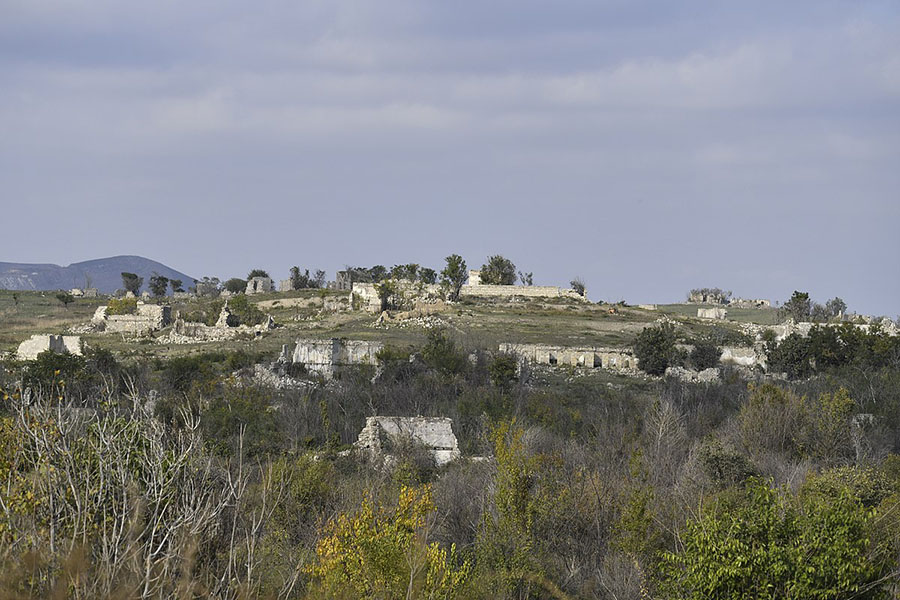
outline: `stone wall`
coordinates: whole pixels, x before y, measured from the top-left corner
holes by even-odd
[[[403,298],[397,300],[399,305],[405,305],[409,308],[413,308],[417,301],[436,302],[442,297],[442,291],[439,284],[424,284],[420,282],[401,281],[395,282]],[[352,306],[354,295],[361,304],[360,309],[373,313],[381,313],[381,302],[374,283],[358,283],[354,282],[351,286],[350,301]]]
[[[320,374],[326,378],[330,378],[343,367],[353,365],[377,365],[376,353],[383,348],[383,343],[375,341],[333,339],[300,339],[293,345],[284,345],[282,349],[281,360],[285,362],[303,364],[309,372]]]
[[[274,291],[274,285],[272,279],[268,277],[255,277],[248,280],[245,292],[248,295],[263,293],[270,293]]]
[[[279,292],[286,292],[293,291],[293,284],[291,279],[287,279],[285,280],[280,280],[279,285]]]
[[[573,290],[561,288],[556,286],[531,286],[509,285],[469,285],[461,286],[460,297],[513,297],[517,296],[535,298],[568,298],[583,301],[584,297]]]
[[[366,425],[360,433],[355,447],[370,454],[373,458],[382,459],[386,457],[390,448],[384,448],[383,440],[396,444],[409,440],[422,444],[430,451],[437,465],[442,466],[460,457],[457,439],[452,429],[452,420],[444,417],[398,417],[376,416],[366,418]]]
[[[755,348],[741,347],[723,347],[719,362],[723,364],[737,365],[752,368],[756,366],[766,367],[766,360],[764,352],[757,352]]]
[[[767,308],[771,307],[771,301],[767,299],[755,299],[731,298],[728,305],[735,308],[742,308],[746,309],[751,308]]]
[[[697,316],[700,318],[721,320],[726,319],[727,313],[726,309],[718,308],[697,308]]]
[[[75,355],[82,355],[81,340],[79,336],[48,335],[46,334],[35,334],[20,344],[16,355],[19,360],[35,360],[40,353],[47,351],[51,351],[57,353],[69,353]]]
[[[164,328],[171,323],[171,307],[167,305],[146,304],[138,301],[135,314],[117,315],[108,315],[106,306],[99,307],[92,318],[92,324],[110,333],[121,333],[131,335],[141,335]]]
[[[513,354],[526,361],[533,364],[595,368],[601,368],[622,371],[632,371],[637,369],[638,360],[630,349],[610,348],[582,348],[555,346],[540,344],[522,344],[504,343],[499,345],[499,351]]]

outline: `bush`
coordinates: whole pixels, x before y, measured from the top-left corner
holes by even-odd
[[[690,354],[690,362],[694,369],[703,371],[702,370],[718,366],[722,350],[713,343],[709,341],[701,341],[695,343],[693,349]]]
[[[657,326],[644,328],[638,335],[634,347],[635,355],[639,361],[639,368],[649,374],[654,375],[662,375],[671,363],[673,358],[675,347],[675,328],[671,323],[663,323]]]
[[[224,283],[223,287],[228,291],[233,294],[238,294],[242,293],[246,291],[247,281],[243,279],[237,278],[231,278]]]
[[[466,371],[469,365],[466,355],[449,336],[445,330],[433,329],[428,332],[428,339],[422,350],[422,358],[428,366],[437,370],[446,376],[460,374]]]
[[[514,384],[518,376],[518,359],[515,355],[507,353],[503,353],[495,356],[488,367],[488,371],[491,382],[493,385],[502,389],[508,389]]]
[[[481,267],[480,278],[482,284],[491,285],[513,285],[517,278],[516,267],[511,261],[500,255],[489,256],[487,263]]]
[[[122,315],[135,314],[137,310],[137,298],[129,298],[125,297],[120,299],[113,298],[109,300],[106,313],[108,315]]]
[[[266,321],[267,315],[260,310],[256,305],[250,302],[246,295],[239,295],[228,299],[228,306],[232,313],[240,319],[240,324],[250,326],[262,324]]]

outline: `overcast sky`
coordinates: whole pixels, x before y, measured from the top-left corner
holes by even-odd
[[[459,253],[476,269],[488,254],[503,253],[541,284],[566,285],[576,275],[585,279],[591,299],[636,302],[681,301],[690,287],[720,286],[740,296],[784,300],[797,288],[822,301],[837,295],[859,312],[900,315],[900,4],[894,0],[687,2],[622,0],[472,1],[210,0],[135,2],[116,0],[0,0],[0,261],[64,263],[119,254],[140,254],[192,275],[235,276],[261,266],[279,280],[293,264],[333,271],[344,266],[415,262],[438,268],[449,253]]]

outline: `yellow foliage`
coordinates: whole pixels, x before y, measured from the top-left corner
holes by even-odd
[[[317,546],[317,563],[309,571],[318,580],[322,594],[327,597],[452,599],[457,596],[469,573],[470,565],[467,561],[457,567],[455,548],[443,549],[435,543],[427,544],[427,515],[434,510],[430,487],[415,488],[402,486],[395,506],[377,505],[370,497],[366,497],[356,512],[342,514],[328,523]]]

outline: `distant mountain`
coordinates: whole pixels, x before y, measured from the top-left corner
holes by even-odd
[[[121,276],[122,272],[134,273],[144,278],[144,286],[141,290],[146,290],[151,275],[155,272],[170,279],[181,279],[185,289],[193,283],[193,278],[158,262],[137,256],[117,256],[75,263],[65,267],[52,264],[37,264],[0,262],[0,289],[19,290],[50,290],[95,287],[102,293],[111,293],[123,287]]]

